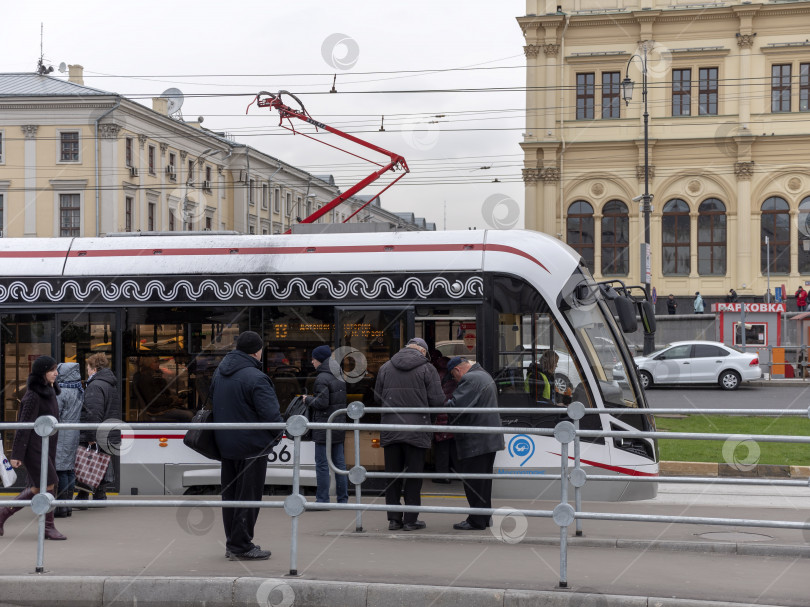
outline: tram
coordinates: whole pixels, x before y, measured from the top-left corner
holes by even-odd
[[[610,306],[616,291],[596,284],[576,252],[555,238],[531,231],[472,231],[293,234],[266,236],[218,233],[118,234],[101,238],[0,239],[0,344],[3,396],[2,421],[14,421],[32,361],[42,354],[82,364],[91,353],[105,352],[120,383],[125,428],[120,456],[116,458],[118,490],[123,494],[173,494],[214,492],[219,481],[218,465],[183,446],[181,430],[139,430],[139,422],[179,420],[205,402],[213,372],[240,332],[250,329],[261,334],[266,342],[261,364],[272,378],[282,407],[313,386],[312,348],[329,344],[352,371],[347,374],[349,399],[372,405],[376,371],[412,337],[421,337],[441,352],[462,352],[488,370],[498,385],[500,407],[549,407],[529,380],[529,368],[549,348],[560,356],[555,380],[588,407],[611,408],[611,414],[586,415],[581,427],[611,430],[654,429],[652,416],[621,412],[648,406],[635,374],[613,379],[616,363],[632,369],[633,360]],[[646,499],[655,495],[657,484],[621,482],[624,477],[658,474],[657,448],[654,440],[600,438],[583,441],[581,459],[587,472],[616,475],[617,481],[586,483],[584,497],[602,500]],[[553,437],[506,434],[507,448],[496,456],[495,473],[524,473],[530,480],[495,480],[494,496],[538,498],[555,483],[543,477],[560,473],[559,447]],[[284,438],[268,459],[267,487],[291,485],[292,442]],[[360,463],[371,471],[384,467],[377,433],[360,432]],[[559,415],[502,415],[505,427],[552,427],[566,416],[562,408]],[[315,486],[313,443],[302,443],[302,485]],[[347,465],[353,465],[353,433],[347,433]]]

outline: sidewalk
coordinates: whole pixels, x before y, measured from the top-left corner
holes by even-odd
[[[301,577],[289,578],[291,520],[281,509],[262,509],[255,540],[274,554],[268,562],[232,562],[225,559],[219,509],[164,507],[160,508],[110,508],[74,512],[70,519],[57,519],[58,528],[70,538],[65,542],[45,542],[45,576],[32,576],[36,559],[36,527],[31,511],[18,513],[6,523],[5,537],[0,538],[0,605],[39,605],[59,599],[59,605],[300,605],[499,605],[540,605],[552,607],[692,607],[720,600],[714,607],[741,605],[806,607],[806,577],[810,562],[810,531],[802,530],[585,520],[583,538],[573,538],[573,526],[569,528],[568,589],[559,589],[559,528],[548,518],[505,518],[500,527],[473,533],[452,530],[463,515],[422,514],[428,528],[418,532],[389,532],[383,511],[363,514],[364,533],[356,533],[354,511],[306,512],[300,517],[297,567]],[[810,515],[810,489],[735,488],[694,485],[679,487],[661,485],[658,499],[642,502],[584,504],[584,512],[614,512],[808,522]],[[467,505],[462,496],[424,492],[423,503],[440,506]],[[493,506],[552,510],[557,502],[500,500]],[[425,491],[437,487],[426,482]]]

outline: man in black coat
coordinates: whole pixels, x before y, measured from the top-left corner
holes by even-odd
[[[440,406],[445,400],[437,370],[429,361],[427,344],[422,338],[412,338],[409,343],[380,368],[375,385],[375,401],[385,407],[417,407]],[[410,431],[381,431],[381,445],[384,449],[385,472],[403,472],[420,474],[424,471],[425,455],[432,442],[432,434],[428,432]],[[400,512],[388,511],[389,529],[411,531],[425,528],[426,524],[418,519],[418,512]],[[381,424],[430,425],[429,413],[392,413],[382,413]],[[422,478],[405,478],[404,483],[405,506],[421,506]],[[403,478],[391,479],[386,489],[386,504],[399,506],[403,487]]]
[[[498,407],[497,389],[491,376],[479,365],[461,357],[454,357],[448,362],[447,369],[458,383],[451,399],[447,401],[446,406],[460,408],[460,413],[451,421],[455,426],[502,427],[500,415],[496,412],[488,413],[476,412],[477,408]],[[454,433],[461,475],[476,473],[481,474],[492,474],[496,452],[505,449],[503,434],[488,434]],[[491,508],[492,479],[464,479],[464,486],[467,499],[471,508]],[[477,530],[484,529],[490,525],[490,515],[471,514],[463,521],[453,525],[454,529],[463,530]]]
[[[327,345],[322,345],[315,348],[312,353],[312,364],[317,369],[312,395],[304,397],[305,403],[312,409],[311,422],[327,422],[330,415],[336,411],[346,407],[346,382],[338,377],[341,371],[331,359],[331,348]],[[312,434],[315,445],[316,478],[317,482],[316,502],[329,503],[331,473],[329,469],[326,451],[326,430],[313,430]],[[342,470],[346,470],[344,450],[345,431],[331,431],[331,458],[336,467]],[[336,474],[336,497],[338,503],[348,503],[348,479],[346,475]],[[333,423],[345,423],[345,415],[334,418]]]
[[[278,423],[283,422],[272,380],[260,370],[263,345],[261,337],[256,332],[246,331],[239,335],[235,349],[227,354],[219,365],[212,383],[213,420],[218,423]],[[261,501],[267,468],[267,456],[281,437],[281,431],[260,429],[242,429],[238,430],[215,430],[215,439],[222,458],[221,481],[223,501]],[[222,512],[226,538],[226,556],[231,560],[265,560],[270,557],[270,551],[262,550],[252,542],[259,508],[237,508],[223,507]]]

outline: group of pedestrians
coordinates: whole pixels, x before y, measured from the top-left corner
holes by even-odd
[[[119,420],[121,416],[121,404],[116,378],[110,369],[106,355],[97,352],[86,359],[87,381],[83,389],[78,363],[59,363],[50,356],[40,356],[34,361],[26,383],[26,391],[20,403],[18,422],[33,422],[41,416],[51,416],[64,423],[86,422],[95,424],[109,419]],[[64,430],[49,437],[46,485],[48,491],[57,495],[58,499],[72,499],[76,485],[74,466],[77,449],[98,444],[94,431]],[[28,485],[14,500],[29,500],[41,490],[41,473],[42,440],[31,430],[18,430],[15,435],[10,458],[11,465],[15,468],[25,467]],[[55,516],[71,516],[70,508],[58,508],[45,515],[45,539],[62,540],[68,539],[55,528]],[[120,443],[120,432],[112,431],[98,447],[111,455]],[[0,537],[4,534],[4,523],[23,507],[0,508]],[[95,491],[94,499],[107,499],[103,483]],[[104,482],[113,482],[113,471],[110,465]],[[80,496],[88,497],[88,492],[79,491]]]

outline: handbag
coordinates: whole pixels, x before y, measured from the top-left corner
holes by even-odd
[[[440,442],[452,439],[454,438],[454,434],[447,432],[434,432],[434,442]],[[449,415],[445,413],[439,413],[441,414],[436,414],[435,425],[445,425],[449,423]]]
[[[16,482],[17,478],[16,472],[11,465],[9,460],[4,453],[2,438],[0,438],[0,481],[3,487],[10,487]]]
[[[79,447],[76,453],[75,464],[74,470],[77,482],[93,491],[97,489],[102,482],[104,478],[111,460],[111,455],[99,450],[98,445],[94,443],[85,447]]]
[[[297,394],[291,401],[283,415],[283,418],[285,422],[291,417],[295,415],[301,415],[307,418],[308,421],[312,421],[311,412],[311,408],[307,405],[305,403],[303,396]],[[301,437],[302,441],[312,441],[312,430],[308,428],[306,432]]]
[[[209,459],[221,461],[221,455],[217,446],[215,438],[215,431],[207,429],[189,429],[186,433],[183,439],[183,443],[191,449]],[[203,408],[196,412],[190,423],[209,423],[213,422],[213,413],[212,409]]]

